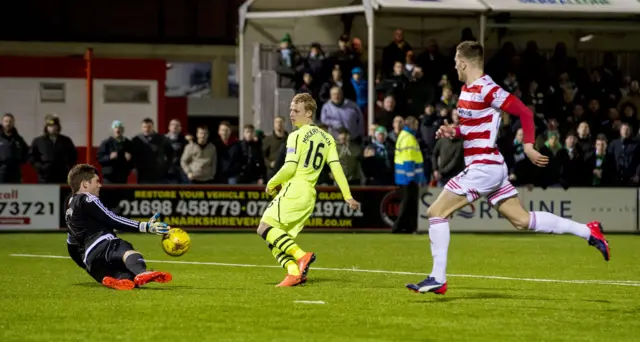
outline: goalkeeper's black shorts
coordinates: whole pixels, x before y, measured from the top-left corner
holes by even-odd
[[[123,260],[124,254],[128,251],[134,250],[133,244],[118,238],[103,242],[88,252],[84,261],[87,271],[96,281],[101,282],[103,278],[108,276],[118,279],[125,279],[134,280],[135,274],[131,272],[127,269]]]

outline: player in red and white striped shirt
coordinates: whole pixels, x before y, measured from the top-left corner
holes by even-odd
[[[407,288],[415,292],[443,294],[447,291],[446,274],[447,257],[450,235],[448,218],[456,211],[485,195],[491,205],[518,230],[530,230],[543,233],[563,234],[568,233],[581,237],[597,248],[608,262],[610,255],[608,243],[605,239],[600,222],[595,221],[587,224],[578,223],[547,212],[529,212],[523,208],[518,198],[518,192],[509,181],[505,162],[496,145],[496,141],[501,121],[501,110],[520,118],[524,136],[524,153],[537,167],[545,167],[549,159],[534,149],[535,129],[532,112],[516,97],[508,93],[499,86],[483,71],[484,53],[482,45],[477,42],[468,41],[458,44],[455,59],[459,80],[465,83],[457,106],[461,124],[457,127],[443,126],[436,133],[436,138],[447,138],[462,137],[466,167],[460,174],[448,182],[436,200],[427,210],[430,224],[429,233],[432,254],[434,261],[431,275],[418,284],[407,284]]]

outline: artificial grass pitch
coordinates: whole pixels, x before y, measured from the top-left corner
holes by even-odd
[[[147,258],[150,268],[172,272],[175,281],[167,284],[151,284],[141,289],[127,292],[110,290],[96,283],[69,259],[10,255],[66,256],[65,234],[0,234],[0,341],[371,341],[638,341],[640,337],[640,293],[639,236],[621,235],[609,236],[612,248],[612,261],[606,263],[599,252],[577,237],[524,234],[512,235],[456,234],[452,236],[449,261],[449,291],[443,296],[414,294],[404,288],[404,283],[420,281],[432,267],[428,237],[378,234],[312,234],[303,232],[297,240],[303,249],[317,253],[318,259],[311,269],[308,284],[295,288],[274,288],[286,275],[277,265],[262,239],[254,234],[192,234],[192,249],[181,258],[173,258],[162,253],[158,236],[122,234]]]

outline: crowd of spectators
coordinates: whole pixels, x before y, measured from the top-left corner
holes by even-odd
[[[454,46],[441,51],[436,39],[429,40],[425,51],[416,51],[404,38],[401,30],[396,30],[390,43],[384,49],[374,82],[377,96],[373,123],[366,122],[367,96],[366,62],[360,39],[341,35],[332,53],[325,53],[319,44],[312,44],[307,54],[296,48],[289,35],[283,36],[278,53],[278,71],[280,87],[293,87],[300,93],[310,93],[318,103],[317,124],[336,138],[341,162],[351,185],[393,185],[395,144],[408,116],[420,118],[416,134],[425,162],[425,177],[433,186],[442,186],[465,167],[461,140],[435,140],[435,133],[441,125],[459,125],[456,107],[457,93],[461,85],[457,80],[452,54]],[[504,113],[497,143],[507,162],[512,182],[517,185],[534,186],[634,186],[640,183],[640,139],[637,134],[640,120],[640,86],[637,80],[618,69],[615,55],[606,52],[601,66],[587,70],[568,54],[565,44],[559,42],[550,58],[540,52],[535,42],[529,42],[524,51],[518,52],[512,43],[505,43],[499,51],[486,59],[486,72],[505,89],[519,97],[535,114],[537,142],[535,147],[552,160],[544,170],[534,167],[523,154],[523,136],[518,119]],[[227,122],[221,122],[217,132],[209,132],[208,127],[198,127],[189,134],[184,134],[179,121],[171,120],[166,136],[158,134],[151,119],[142,121],[140,133],[129,139],[124,136],[124,128],[120,120],[112,123],[113,135],[101,143],[97,156],[106,183],[126,183],[131,172],[136,172],[138,183],[155,184],[264,184],[283,164],[287,135],[284,118],[276,117],[273,131],[265,134],[248,124],[238,132]],[[0,183],[21,183],[21,164],[29,163],[36,169],[40,183],[65,183],[67,170],[78,161],[73,141],[62,134],[59,117],[46,117],[43,134],[28,145],[20,136],[14,125],[14,117],[8,113],[3,116],[0,134]],[[334,184],[328,168],[320,176],[319,185]],[[469,28],[462,31],[461,41],[475,39]]]
[[[366,63],[360,39],[341,35],[332,53],[325,53],[319,44],[312,44],[307,56],[297,49],[288,35],[283,38],[278,52],[279,62],[277,69],[281,87],[292,87],[299,93],[310,93],[319,104],[318,123],[325,125],[336,138],[346,136],[351,140],[342,154],[360,160],[360,170],[350,177],[365,184],[393,184],[393,159],[395,140],[404,127],[404,120],[410,116],[419,117],[420,122],[417,134],[425,162],[425,175],[430,184],[441,186],[464,168],[462,142],[458,140],[435,140],[435,133],[441,125],[458,125],[456,105],[460,84],[455,71],[453,58],[455,45],[442,50],[435,39],[429,40],[424,51],[416,51],[405,38],[401,29],[394,31],[392,40],[383,50],[381,62],[377,63],[375,86],[377,96],[373,123],[366,123],[367,95]],[[498,52],[485,58],[486,72],[506,90],[519,97],[535,114],[537,143],[535,147],[552,160],[548,168],[540,169],[533,167],[522,152],[522,133],[518,119],[504,114],[497,143],[508,164],[513,184],[539,186],[621,186],[638,185],[640,181],[640,138],[637,134],[640,120],[640,87],[638,81],[617,68],[614,53],[605,53],[601,66],[587,69],[568,53],[565,43],[558,43],[549,58],[539,50],[536,42],[530,41],[523,51],[517,51],[513,43],[506,42]],[[462,31],[460,41],[475,40],[473,32],[467,28]]]

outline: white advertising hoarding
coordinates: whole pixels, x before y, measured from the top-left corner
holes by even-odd
[[[559,188],[541,189],[537,188],[530,191],[519,187],[520,199],[526,209],[530,211],[546,211],[579,222],[587,223],[596,220],[602,222],[606,232],[636,232],[638,225],[638,216],[637,209],[638,193],[635,188],[574,188],[567,190]],[[515,230],[510,223],[493,209],[485,198],[481,199],[463,208],[454,214],[450,221],[450,231],[467,232],[514,232]],[[429,224],[426,215],[427,208],[432,204],[440,193],[440,188],[426,188],[421,190],[419,205],[418,226],[418,231],[427,231]]]
[[[0,185],[0,230],[41,230],[46,229],[57,230],[59,225],[60,207],[60,189],[58,185]]]

